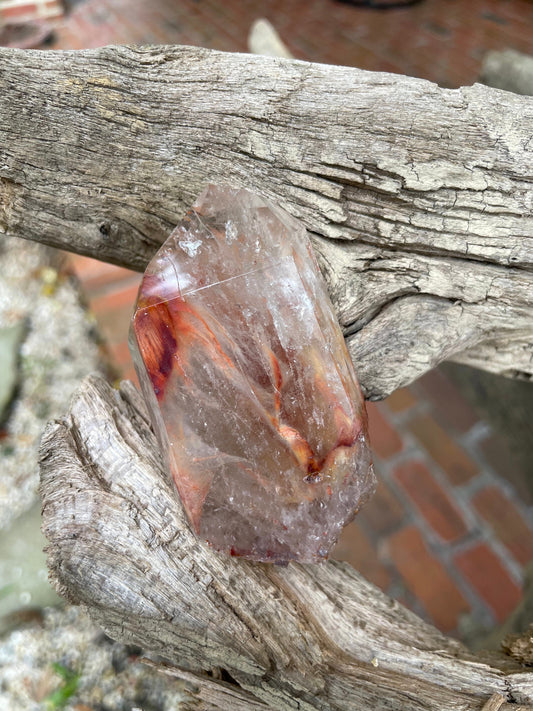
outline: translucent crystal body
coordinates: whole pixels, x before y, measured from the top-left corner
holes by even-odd
[[[375,482],[367,440],[364,404],[326,288],[313,255],[305,229],[288,214],[248,191],[210,185],[150,262],[141,285],[130,331],[130,344],[138,376],[180,497],[195,532],[218,550],[256,560],[282,563],[292,560],[312,562],[326,558],[340,532],[374,490]]]

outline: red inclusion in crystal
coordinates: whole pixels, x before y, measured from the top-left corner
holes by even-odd
[[[135,314],[134,325],[135,333],[142,356],[155,393],[159,401],[163,398],[167,382],[172,372],[177,345],[174,333],[171,315],[167,303],[159,303],[159,304],[142,308]]]

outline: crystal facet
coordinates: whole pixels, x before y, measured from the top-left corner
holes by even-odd
[[[336,317],[304,227],[285,212],[248,191],[210,185],[154,257],[144,275],[132,321],[130,344],[138,376],[180,497],[194,530],[216,549],[254,560],[283,563],[293,560],[312,563],[326,558],[341,530],[373,492],[375,483],[367,437],[364,404]]]

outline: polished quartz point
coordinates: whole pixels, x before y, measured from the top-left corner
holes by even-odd
[[[247,190],[210,185],[150,262],[141,285],[130,331],[130,345],[141,386],[151,411],[154,426],[182,502],[194,531],[217,550],[257,561],[284,563],[289,561],[314,562],[326,559],[344,526],[374,491],[375,483],[367,437],[364,404],[336,317],[304,227],[282,210]]]

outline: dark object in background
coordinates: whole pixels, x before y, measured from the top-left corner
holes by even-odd
[[[86,0],[63,0],[63,5],[67,14],[69,13],[76,7],[88,1]]]
[[[336,0],[339,2],[359,7],[365,7],[371,9],[375,9],[384,10],[410,6],[422,2],[422,0]]]
[[[13,325],[4,327],[0,327],[0,427],[7,418],[18,387],[20,375],[19,362],[19,354],[21,345],[27,333],[28,325],[25,319],[23,319]]]

